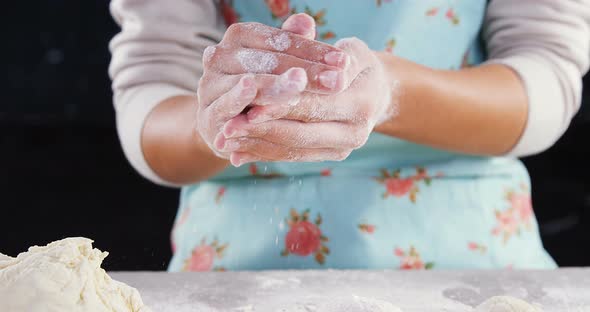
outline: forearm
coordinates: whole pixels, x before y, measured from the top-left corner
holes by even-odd
[[[156,106],[146,119],[142,133],[142,149],[147,162],[151,168],[160,178],[175,184],[189,184],[204,180],[223,170],[229,163],[228,161],[217,157],[213,153],[201,138],[196,129],[197,99],[193,96],[178,96],[166,100]]]
[[[392,105],[396,106],[397,114],[377,126],[375,131],[388,135],[437,148],[470,154],[491,155],[503,154],[511,150],[521,136],[527,120],[527,99],[526,92],[516,73],[504,65],[487,65],[454,71],[448,70],[434,70],[385,53],[379,53],[392,84],[399,80],[399,89],[393,94]]]

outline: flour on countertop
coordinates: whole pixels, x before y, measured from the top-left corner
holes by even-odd
[[[402,310],[390,302],[374,298],[363,297],[355,295],[352,295],[348,297],[334,297],[320,303],[316,306],[312,306],[317,310],[313,310],[306,309],[309,311],[334,312],[350,311],[359,312],[402,312]],[[303,307],[308,308],[307,304]]]
[[[255,311],[253,305],[246,305],[248,306],[239,307],[234,309],[235,312],[251,312]]]
[[[293,286],[301,284],[301,282],[298,278],[292,277],[290,277],[286,279],[281,279],[269,277],[262,276],[257,278],[259,282],[259,287],[262,289],[266,289],[277,288],[281,286],[283,286],[287,284],[291,284],[291,286]]]
[[[354,300],[356,301],[362,310],[359,311],[376,312],[402,312],[400,309],[389,302],[373,298],[362,297],[353,295]]]
[[[541,312],[540,310],[520,299],[508,296],[496,296],[490,298],[475,308],[475,312]]]

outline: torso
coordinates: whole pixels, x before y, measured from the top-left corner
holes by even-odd
[[[493,268],[510,266],[547,268],[556,266],[541,245],[536,222],[530,206],[530,186],[527,172],[517,159],[472,157],[433,149],[373,133],[367,144],[342,162],[312,163],[260,163],[242,168],[231,168],[209,181],[183,189],[180,209],[172,236],[176,251],[169,270],[324,268],[391,268],[414,269],[466,267]],[[374,50],[383,50],[433,68],[454,69],[477,64],[485,60],[479,35],[486,6],[485,0],[285,1],[223,1],[220,8],[230,23],[252,21],[278,26],[293,12],[307,12],[317,20],[319,39],[330,43],[342,38],[355,36],[363,40]],[[236,12],[240,19],[232,19]]]

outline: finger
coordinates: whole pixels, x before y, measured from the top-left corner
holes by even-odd
[[[246,75],[241,77],[238,83],[230,90],[211,103],[205,110],[206,114],[203,117],[210,120],[214,119],[216,122],[225,122],[239,114],[249,105],[253,102],[257,94],[257,91],[254,78],[252,75]]]
[[[350,99],[343,96],[333,96],[304,93],[299,98],[297,105],[292,106],[278,105],[271,102],[264,106],[257,106],[253,107],[248,111],[247,116],[250,123],[260,123],[271,120],[281,119],[285,119],[304,122],[306,123],[334,121],[351,123],[355,124],[364,122],[369,116],[370,111],[367,106],[359,105],[350,105]]]
[[[257,96],[253,103],[255,105],[270,105],[291,106],[296,105],[299,101],[301,92],[307,87],[307,76],[305,72],[302,68],[292,68],[277,77],[271,78],[274,80],[272,83],[268,82],[267,84],[259,86],[259,91]]]
[[[222,136],[218,136],[214,143],[215,148],[221,153],[228,155],[232,153],[248,153],[257,157],[257,159],[268,161],[314,161],[341,160],[349,155],[351,150],[336,149],[328,148],[319,148],[315,149],[311,148],[296,148],[275,143],[259,138],[247,138],[227,139]]]
[[[251,104],[263,105],[271,104],[294,105],[298,100],[298,95],[306,88],[307,82],[307,77],[303,69],[299,68],[293,68],[280,75],[255,75],[251,74],[239,75],[217,75],[214,77],[208,77],[209,81],[200,83],[198,92],[199,102],[202,105],[207,106],[229,91],[228,86],[235,86],[242,77],[248,77],[253,81],[256,91],[256,95]]]
[[[236,167],[239,167],[247,163],[258,162],[263,160],[259,158],[260,157],[247,153],[241,153],[237,152],[235,153],[231,153],[229,159],[231,164]]]
[[[294,67],[302,68],[306,71],[308,78],[308,84],[307,91],[318,93],[336,93],[342,91],[347,84],[345,81],[345,71],[340,68],[306,60],[290,55],[246,48],[218,48],[211,64],[206,65],[206,70],[210,69],[228,75],[237,75],[246,73],[265,74],[274,74],[279,75]]]
[[[369,129],[361,129],[344,123],[334,122],[305,123],[289,120],[272,120],[257,124],[249,123],[245,115],[240,115],[226,122],[222,130],[225,137],[229,139],[233,139],[241,137],[260,138],[275,143],[300,148],[357,148],[363,145],[366,141],[370,132]]]
[[[279,52],[310,61],[322,63],[343,68],[345,67],[348,61],[348,56],[338,48],[324,43],[308,39],[300,35],[258,23],[238,23],[230,26],[225,34],[224,41],[235,43],[246,48],[275,52]],[[341,55],[341,57],[336,57],[333,55]]]
[[[366,69],[371,67],[371,63],[373,60],[370,56],[373,52],[369,48],[363,41],[355,37],[349,38],[344,38],[337,41],[334,45],[340,48],[347,52],[350,56],[350,63],[347,68],[345,80],[346,80],[346,88]]]
[[[300,35],[305,38],[311,40],[315,39],[316,31],[316,24],[314,19],[310,16],[304,13],[298,13],[290,16],[283,24],[281,28],[286,31],[296,34]]]
[[[234,166],[240,166],[246,162],[259,161],[303,162],[337,161],[344,160],[350,154],[351,150],[323,149],[307,149],[287,147],[260,139],[243,138],[239,140],[228,140],[225,144],[233,147],[237,147],[240,149],[230,153],[230,160]],[[254,158],[249,157],[244,160],[243,154],[248,154]]]

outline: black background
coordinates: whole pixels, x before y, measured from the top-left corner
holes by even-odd
[[[93,238],[97,247],[111,252],[104,266],[110,270],[164,270],[171,255],[168,237],[177,206],[178,190],[158,187],[141,178],[128,164],[122,153],[116,133],[107,68],[109,60],[108,41],[118,30],[108,12],[108,1],[39,0],[34,2],[10,1],[4,15],[2,62],[3,89],[0,93],[0,251],[13,256],[34,244],[44,244],[63,237],[79,235]],[[533,180],[533,197],[536,213],[540,222],[545,246],[561,266],[590,266],[590,191],[589,186],[590,170],[586,136],[590,130],[590,110],[583,106],[571,127],[558,144],[543,154],[525,159]],[[583,102],[590,104],[587,91]]]

